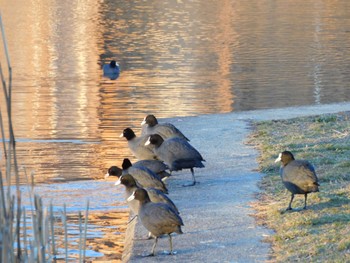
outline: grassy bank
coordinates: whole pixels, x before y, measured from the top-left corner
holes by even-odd
[[[350,262],[350,135],[350,112],[301,118],[287,120],[259,122],[254,123],[254,132],[249,141],[257,146],[260,152],[259,169],[266,175],[260,183],[263,192],[259,197],[259,201],[253,205],[257,211],[257,218],[260,223],[274,230],[275,234],[267,240],[272,243],[272,262],[289,262],[293,261],[310,262]],[[307,159],[314,165],[320,182],[320,192],[308,194],[308,210],[302,210],[304,195],[296,196],[293,203],[293,211],[286,211],[291,194],[284,188],[279,175],[279,164],[274,163],[278,153],[285,150],[292,151],[296,159]]]

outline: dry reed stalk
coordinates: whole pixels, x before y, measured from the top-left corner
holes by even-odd
[[[0,126],[1,130],[2,142],[4,150],[4,155],[6,160],[7,158],[7,152],[6,148],[7,150],[5,139],[5,135],[4,128],[2,124],[3,124],[1,109],[0,107]],[[1,160],[1,156],[0,154],[0,158]]]
[[[53,206],[51,202],[50,204],[50,214],[51,230],[51,244],[53,259],[54,262],[56,262],[56,258],[57,252],[55,244],[55,240],[54,223],[55,220],[53,212]]]
[[[12,122],[12,103],[12,71],[1,14],[0,15],[0,23],[1,35],[3,42],[4,52],[6,57],[8,73],[8,79],[6,79],[0,60],[0,78],[2,85],[2,91],[6,104],[7,126],[2,117],[2,113],[0,108],[0,122],[3,151],[6,162],[5,169],[6,186],[5,186],[3,173],[0,168],[0,262],[16,263],[27,262],[31,263],[37,262],[41,263],[52,262],[56,262],[57,250],[55,240],[54,224],[55,220],[53,212],[53,207],[50,203],[50,212],[43,207],[42,200],[38,195],[35,195],[33,189],[34,185],[33,174],[31,174],[31,189],[29,192],[29,197],[31,205],[31,221],[32,235],[27,234],[27,211],[22,205],[21,201],[20,180],[16,152],[16,144]],[[62,221],[65,229],[64,234],[65,258],[68,263],[68,242],[67,221],[66,206],[64,203],[64,213],[62,217]],[[83,255],[79,254],[79,258],[85,261],[85,246],[87,226],[87,218],[89,205],[87,203],[84,235],[80,234],[80,250],[83,250]],[[15,178],[15,195],[11,191],[11,176],[14,171]],[[8,129],[9,139],[8,145],[6,145],[5,134],[5,129],[6,125]],[[24,172],[27,179],[27,185],[29,186],[28,177],[24,168]]]
[[[89,200],[87,200],[87,203],[85,213],[84,231],[83,244],[84,244],[83,249],[83,261],[81,262],[85,262],[86,248],[86,244],[87,228],[88,219],[89,207]]]
[[[80,233],[79,238],[80,236],[79,241],[79,262],[82,262],[82,254],[81,256],[82,248],[82,230],[83,232],[82,227],[82,215],[80,210],[79,212],[79,235]]]
[[[66,218],[67,220],[66,209],[66,204],[64,204],[64,209],[62,217],[62,222],[64,226],[64,239],[65,243],[64,241],[65,247],[65,262],[68,262],[68,240],[67,225]]]

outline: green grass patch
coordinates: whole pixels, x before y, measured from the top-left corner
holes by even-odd
[[[272,252],[271,257],[274,262],[350,262],[350,143],[350,112],[338,113],[276,121],[253,122],[254,131],[249,142],[254,144],[260,150],[259,167],[260,171],[265,174],[259,185],[263,191],[254,206],[257,212],[256,217],[258,222],[274,230],[275,234],[268,239],[272,245]],[[291,151],[297,159],[307,159],[314,165],[320,182],[320,192],[308,194],[308,210],[302,210],[304,197],[296,195],[293,204],[294,211],[286,211],[290,198],[290,194],[282,184],[279,174],[279,164],[273,163],[279,153],[285,150]]]

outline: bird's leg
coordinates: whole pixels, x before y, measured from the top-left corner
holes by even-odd
[[[188,184],[184,184],[183,186],[185,187],[190,186],[194,186],[196,183],[194,172],[193,168],[190,168],[192,176],[192,181],[193,179],[192,183]]]
[[[128,224],[130,224],[138,215],[137,214],[133,216],[127,223]]]
[[[153,246],[152,249],[151,254],[147,256],[154,256],[155,255],[154,251],[155,253],[156,244],[157,246],[158,237],[155,237],[155,241]]]
[[[285,210],[292,210],[292,209],[291,205],[294,198],[294,193],[293,195],[292,193],[291,198],[288,208]]]
[[[305,196],[304,205],[303,209],[306,209],[307,199],[307,193],[305,193],[304,196]]]
[[[170,248],[170,253],[168,254],[172,255],[173,254],[172,243],[172,239],[171,234],[168,234],[169,238]]]
[[[147,240],[148,238],[148,240],[153,238],[153,236],[151,232],[149,232],[148,235]]]
[[[194,186],[196,183],[196,181],[194,173],[194,169],[192,168],[190,169],[191,171],[193,183]]]

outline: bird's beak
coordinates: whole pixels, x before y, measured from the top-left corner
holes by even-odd
[[[123,137],[124,135],[122,132],[119,137]]]
[[[109,177],[111,175],[108,173],[106,173],[104,177],[105,179]]]
[[[145,146],[150,145],[151,144],[150,139],[150,137],[149,137],[145,144]]]
[[[281,160],[282,154],[280,153],[278,157],[275,161],[275,163],[282,161]]]
[[[141,126],[145,124],[146,124],[146,122],[145,117],[141,123]]]
[[[116,186],[121,184],[121,182],[120,177],[115,183]]]
[[[127,201],[129,201],[129,202],[135,199],[135,197],[134,193],[129,197],[128,196]]]

